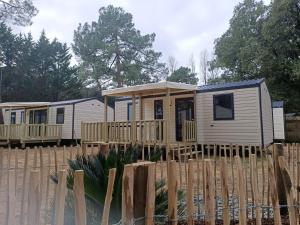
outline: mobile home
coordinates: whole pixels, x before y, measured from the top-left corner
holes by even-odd
[[[98,122],[103,121],[104,102],[99,98],[87,98],[83,99],[79,99],[55,102],[44,102],[40,103],[36,102],[30,103],[4,103],[0,105],[4,112],[4,124],[0,126],[0,140],[4,143],[18,142],[24,145],[27,143],[40,142],[59,142],[62,140],[75,140],[80,139],[81,133],[81,122]],[[114,112],[112,107],[108,105],[109,120],[113,120]]]
[[[273,101],[272,104],[273,115],[274,133],[274,140],[280,141],[284,141],[285,139],[285,121],[284,106],[283,101]]]
[[[156,144],[168,146],[189,143],[193,145],[206,144],[246,144],[256,146],[266,146],[273,142],[273,125],[271,99],[264,79],[253,80],[211,85],[199,86],[170,82],[164,82],[140,85],[129,87],[119,88],[103,91],[103,97],[112,96],[116,97],[115,106],[115,119],[113,123],[109,123],[105,122],[98,124],[98,136],[93,138],[86,132],[92,133],[97,131],[92,131],[89,123],[84,123],[85,131],[82,135],[82,143],[123,143]]]

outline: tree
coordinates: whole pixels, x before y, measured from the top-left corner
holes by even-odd
[[[199,63],[200,68],[200,72],[203,78],[203,81],[206,86],[208,79],[208,53],[206,49],[202,51],[201,50],[200,57],[200,65]]]
[[[184,83],[189,84],[194,84],[196,85],[198,81],[198,78],[195,76],[197,75],[196,73],[192,73],[190,68],[184,67],[180,67],[180,68],[174,71],[167,79],[168,81]]]
[[[194,58],[193,54],[191,54],[189,60],[189,66],[191,70],[192,73],[196,73],[195,59]]]
[[[99,90],[109,85],[120,87],[124,85],[132,85],[158,81],[163,78],[167,73],[165,64],[158,62],[161,56],[161,52],[155,52],[152,48],[155,37],[155,33],[142,35],[140,31],[136,29],[132,20],[132,15],[125,12],[122,8],[110,6],[100,8],[98,21],[91,24],[86,23],[83,25],[79,24],[78,28],[74,33],[74,39],[73,50],[79,61],[82,73],[86,81],[88,81],[97,86]]]
[[[38,11],[33,4],[31,0],[0,0],[0,22],[11,23],[15,25],[24,26],[31,25],[32,23],[31,19],[35,16],[37,15]]]
[[[215,52],[216,58],[211,64],[213,68],[218,68],[222,71],[221,80],[238,80],[253,79],[265,77],[266,79],[273,99],[284,100],[289,111],[300,111],[300,95],[299,91],[300,87],[299,67],[300,43],[300,7],[299,0],[273,0],[269,6],[264,5],[262,1],[249,0],[245,0],[236,6],[233,17],[230,21],[230,27],[220,38],[215,41]]]
[[[170,56],[169,55],[168,61],[168,65],[169,73],[172,74],[177,68],[177,64],[178,64],[175,58],[176,57]]]

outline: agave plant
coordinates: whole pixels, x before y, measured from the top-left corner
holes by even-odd
[[[93,224],[93,221],[99,221],[100,215],[103,209],[108,182],[108,176],[110,168],[116,168],[116,174],[113,193],[113,196],[111,204],[110,222],[114,223],[119,221],[121,217],[122,189],[122,179],[124,167],[127,164],[133,163],[140,159],[142,154],[142,148],[139,146],[131,146],[125,151],[118,151],[115,149],[110,149],[109,153],[106,156],[100,152],[96,155],[78,156],[73,160],[69,160],[69,167],[70,167],[67,179],[67,185],[71,190],[73,186],[74,176],[74,171],[79,170],[84,170],[84,182],[86,198],[89,203],[88,205],[95,207],[100,214],[95,215],[92,213],[88,216],[89,224]],[[155,214],[158,215],[166,215],[167,211],[167,192],[166,183],[164,180],[156,181],[156,190],[157,190]],[[151,154],[150,161],[157,161],[161,158],[162,150],[158,149]],[[179,190],[178,194],[179,200],[183,199],[183,192]],[[180,200],[179,210],[183,210],[184,206]],[[54,176],[53,180],[57,180]],[[92,210],[87,210],[88,212]]]

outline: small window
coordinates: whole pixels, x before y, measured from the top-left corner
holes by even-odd
[[[229,94],[214,95],[213,97],[214,113],[214,120],[233,120],[234,118],[234,102],[233,93],[231,93]]]
[[[155,100],[154,103],[154,119],[157,120],[163,119],[163,100]]]
[[[11,124],[16,124],[16,112],[11,112]]]
[[[64,124],[64,115],[65,109],[63,108],[57,108],[56,123],[57,124]]]
[[[21,123],[24,123],[24,111],[21,111],[20,120]]]
[[[130,121],[132,120],[132,103],[128,103],[127,108],[127,120]]]

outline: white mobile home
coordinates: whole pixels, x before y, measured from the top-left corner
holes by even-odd
[[[55,141],[58,142],[62,139],[67,140],[73,140],[80,139],[81,133],[81,122],[98,122],[103,121],[104,102],[99,98],[86,98],[84,99],[80,99],[56,102],[30,103],[6,103],[0,104],[0,107],[4,109],[4,125],[0,125],[0,140],[7,143],[14,142],[19,142],[22,144],[34,142],[51,142]],[[108,120],[113,120],[114,115],[114,111],[112,107],[108,106],[109,115]],[[50,134],[51,138],[48,137]]]
[[[168,144],[184,142],[192,142],[195,144],[248,144],[255,146],[266,146],[273,142],[273,128],[271,99],[266,85],[263,79],[212,85],[198,86],[169,82],[162,82],[154,84],[146,84],[103,91],[103,96],[112,96],[117,97],[115,104],[115,125],[113,127],[108,124],[103,132],[106,136],[96,140],[84,135],[82,140],[87,143],[91,143],[97,141],[120,143],[129,142],[141,143]],[[111,135],[110,129],[119,135]],[[128,125],[131,131],[128,131]]]
[[[283,101],[273,101],[272,104],[273,115],[274,133],[274,140],[282,141],[285,140],[285,121],[284,106]]]

